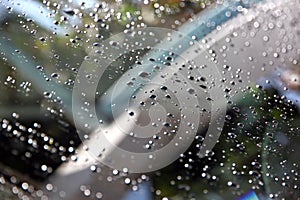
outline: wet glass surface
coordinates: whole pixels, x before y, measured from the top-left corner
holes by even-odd
[[[222,0],[179,1],[175,0],[151,1],[146,0],[116,1],[81,0],[59,1],[0,0],[0,199],[64,199],[68,200],[95,199],[145,200],[152,199],[170,200],[203,199],[300,199],[298,174],[299,170],[300,79],[299,56],[300,52],[299,29],[299,1],[243,0],[226,1]]]

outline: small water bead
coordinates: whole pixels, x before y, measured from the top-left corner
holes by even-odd
[[[118,175],[119,173],[120,172],[116,169],[113,170],[113,175]]]
[[[71,155],[71,160],[75,162],[78,160],[78,156],[74,155]]]
[[[266,34],[264,37],[263,35],[263,40],[264,42],[268,42],[269,40],[269,38]]]
[[[276,26],[272,23],[269,23],[268,26],[269,29],[272,29]]]
[[[250,45],[250,42],[248,41],[247,41],[243,44],[247,47],[251,46]]]
[[[52,191],[53,189],[53,185],[49,183],[46,185],[46,189],[49,191]]]
[[[84,192],[84,196],[89,197],[91,195],[91,191],[89,189],[85,189],[87,190],[84,190],[83,194]]]
[[[52,73],[51,76],[53,78],[59,78],[59,74],[55,73]]]
[[[130,115],[128,116],[132,116],[131,117],[135,115],[136,114],[132,111],[131,110],[128,114]]]
[[[259,22],[255,21],[257,22],[254,22],[253,26],[256,28],[259,28],[260,26]]]
[[[96,195],[97,200],[98,199],[102,199],[103,195],[101,192],[97,192]]]
[[[28,190],[29,186],[27,182],[23,182],[21,186],[23,190]]]
[[[128,173],[129,172],[128,168],[123,168],[122,172],[123,170],[123,173]]]
[[[97,166],[96,165],[92,165],[91,164],[90,169],[92,172],[96,172],[97,168]]]
[[[163,122],[163,126],[167,127],[171,127],[171,124],[167,122]]]
[[[128,185],[131,183],[131,179],[129,178],[125,178],[124,183]]]
[[[190,89],[187,89],[187,92],[190,94],[194,94],[195,92],[196,91],[192,88],[188,88]]]
[[[140,71],[139,76],[143,78],[148,78],[151,74],[147,72],[141,72]]]
[[[47,165],[42,165],[41,168],[42,171],[47,171],[48,168]]]
[[[134,185],[132,188],[133,191],[138,191],[138,189],[139,189],[137,185]]]
[[[160,89],[164,91],[168,90],[167,89],[167,87],[165,86],[161,86]]]
[[[20,117],[18,113],[13,112],[12,115],[13,118],[18,119],[20,118],[18,117]]]
[[[127,85],[131,87],[134,86],[134,82],[130,81],[126,83]]]
[[[45,42],[47,40],[43,37],[41,37],[38,39],[42,42]]]

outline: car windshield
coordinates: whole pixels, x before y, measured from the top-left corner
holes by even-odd
[[[0,0],[0,198],[5,200],[26,199],[57,200],[61,199],[70,200],[98,199],[111,200],[137,200],[256,199],[260,200],[275,199],[300,199],[298,175],[300,161],[297,153],[300,148],[300,38],[299,1],[295,0],[142,0],[67,0]]]

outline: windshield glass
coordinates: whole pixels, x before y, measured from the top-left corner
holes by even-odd
[[[70,200],[93,199],[148,200],[225,199],[298,199],[300,195],[298,178],[299,166],[298,154],[300,138],[299,132],[300,116],[300,76],[299,59],[300,49],[299,2],[295,0],[198,0],[194,1],[166,0],[133,0],[127,1],[71,0],[67,1],[49,0],[1,0],[0,6],[0,195],[5,199],[63,199]]]

